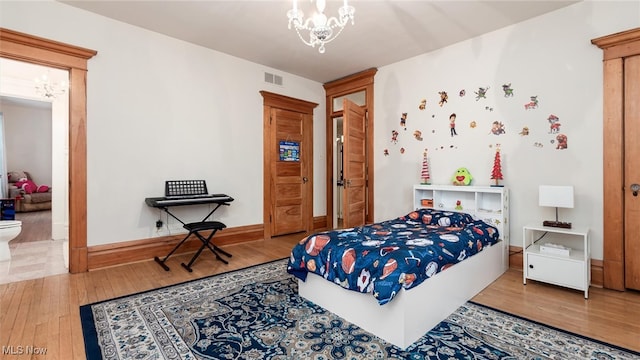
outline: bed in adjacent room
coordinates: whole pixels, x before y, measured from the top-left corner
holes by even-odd
[[[507,268],[504,258],[506,242],[501,240],[498,229],[465,213],[425,209],[418,209],[398,218],[360,227],[315,233],[303,239],[292,249],[287,271],[298,278],[300,295],[399,347],[406,348],[466,301],[502,274]]]

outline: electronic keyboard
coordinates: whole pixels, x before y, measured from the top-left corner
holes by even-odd
[[[145,203],[151,207],[162,208],[172,206],[207,204],[213,203],[216,204],[225,204],[234,201],[233,198],[225,194],[199,194],[197,195],[171,196],[162,197],[146,198]]]

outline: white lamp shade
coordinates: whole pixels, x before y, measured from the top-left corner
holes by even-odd
[[[539,206],[553,207],[570,208],[574,208],[574,190],[573,186],[561,186],[539,185]]]

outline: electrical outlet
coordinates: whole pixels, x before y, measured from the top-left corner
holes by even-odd
[[[161,220],[157,220],[156,223],[156,228],[162,228],[163,224],[163,221]]]

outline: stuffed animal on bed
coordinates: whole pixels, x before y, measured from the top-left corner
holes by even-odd
[[[455,174],[453,175],[452,180],[453,185],[460,185],[465,186],[470,184],[473,178],[468,169],[463,167],[457,169]]]
[[[21,189],[26,193],[28,194],[35,193],[41,193],[46,192],[49,190],[49,186],[45,185],[43,185],[37,186],[33,181],[26,178],[22,178],[15,182],[15,186]]]

